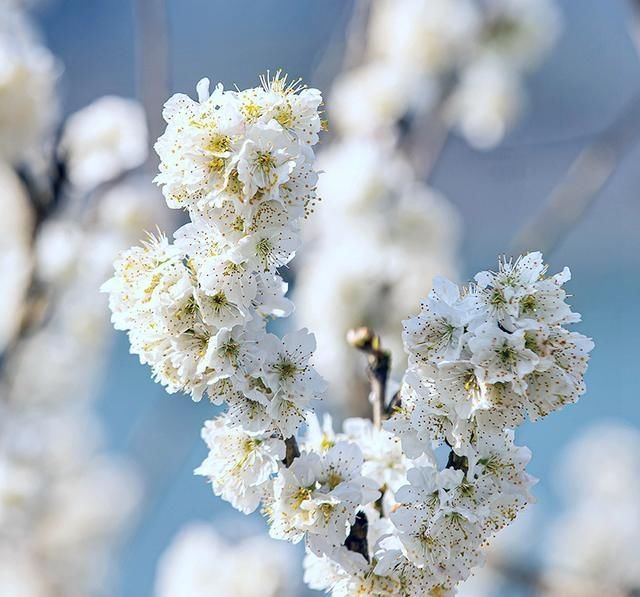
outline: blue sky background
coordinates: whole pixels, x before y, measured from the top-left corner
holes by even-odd
[[[505,252],[520,223],[534,212],[584,145],[619,113],[628,101],[640,92],[640,61],[628,34],[627,5],[620,0],[565,0],[559,3],[564,15],[565,31],[547,63],[529,79],[529,112],[501,147],[489,152],[476,152],[455,136],[449,139],[431,180],[435,187],[445,193],[461,212],[465,228],[460,258],[465,277],[495,264],[497,254]],[[575,277],[569,288],[575,295],[571,302],[585,319],[578,329],[597,340],[587,381],[590,388],[579,404],[519,431],[519,441],[533,449],[532,473],[542,479],[536,490],[539,502],[535,508],[543,516],[557,509],[551,470],[561,448],[591,422],[604,418],[624,419],[640,427],[636,370],[639,355],[637,309],[640,292],[640,147],[625,157],[592,209],[550,257],[553,271],[569,264]],[[115,596],[138,597],[150,595],[157,558],[181,524],[191,519],[212,519],[229,536],[248,533],[261,528],[261,520],[243,517],[212,495],[206,483],[190,473],[206,454],[199,437],[201,423],[213,413],[209,404],[194,405],[180,396],[169,397],[149,379],[148,372],[129,354],[125,337],[119,335],[99,403],[107,428],[108,444],[133,456],[147,482],[147,495],[139,524],[121,553],[121,576]],[[313,83],[326,84],[332,73],[326,70],[318,82],[313,75],[328,47],[339,47],[351,6],[348,0],[168,0],[170,38],[171,90],[190,92],[202,76],[243,87],[253,85],[259,72],[280,67]],[[77,109],[100,95],[111,93],[132,96],[136,93],[133,8],[131,0],[47,0],[38,7],[37,18],[48,44],[64,64],[63,93],[65,111]]]

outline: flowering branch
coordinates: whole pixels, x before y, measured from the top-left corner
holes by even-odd
[[[198,102],[178,93],[166,103],[167,130],[155,145],[162,161],[157,179],[170,206],[187,210],[192,221],[176,232],[172,243],[162,235],[124,253],[117,259],[115,276],[105,284],[116,328],[128,330],[131,347],[170,393],[179,391],[226,406],[226,412],[205,424],[201,434],[210,452],[196,472],[210,479],[213,491],[245,514],[260,508],[268,520],[272,537],[306,545],[305,579],[312,588],[333,590],[334,595],[373,594],[384,596],[450,593],[482,560],[482,546],[529,502],[533,479],[524,471],[531,454],[514,444],[514,429],[528,417],[534,420],[576,400],[585,391],[583,377],[592,343],[589,339],[564,327],[579,320],[564,300],[568,269],[549,278],[540,252],[500,262],[497,272],[480,272],[471,286],[461,288],[446,279],[435,279],[432,292],[421,304],[421,314],[404,321],[403,341],[410,360],[399,394],[387,407],[386,392],[391,361],[378,336],[366,327],[350,331],[348,342],[367,356],[374,419],[348,419],[336,434],[328,417],[320,423],[312,406],[327,387],[310,363],[316,341],[305,328],[280,338],[266,331],[267,320],[292,311],[277,269],[289,263],[298,247],[300,225],[315,203],[314,143],[318,142],[320,94],[278,74],[245,91],[210,90],[207,79],[198,84]],[[436,450],[450,448],[447,466],[439,467]]]

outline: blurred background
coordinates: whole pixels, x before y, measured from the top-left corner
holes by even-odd
[[[638,356],[636,309],[640,295],[640,108],[640,60],[634,39],[632,4],[621,0],[557,0],[555,18],[546,25],[555,31],[542,58],[518,72],[518,110],[501,110],[509,98],[493,95],[488,101],[506,120],[495,127],[471,124],[457,114],[445,71],[436,94],[449,93],[446,105],[435,99],[431,72],[419,90],[412,90],[412,103],[395,116],[396,136],[372,135],[388,155],[405,154],[417,181],[428,179],[432,235],[447,246],[437,258],[426,234],[418,230],[406,275],[425,290],[410,296],[415,312],[432,276],[441,273],[466,281],[478,270],[495,268],[497,254],[510,254],[515,247],[551,249],[547,257],[554,272],[568,264],[574,277],[568,285],[572,305],[584,318],[576,329],[594,338],[596,345],[587,376],[588,391],[578,404],[519,430],[518,443],[531,447],[533,458],[528,471],[541,479],[535,490],[538,501],[527,515],[532,520],[515,542],[528,548],[515,572],[524,578],[523,565],[532,575],[504,588],[498,580],[469,590],[469,594],[535,594],[540,590],[538,574],[549,543],[549,525],[567,512],[569,496],[575,499],[575,485],[565,489],[569,470],[585,467],[595,478],[615,462],[638,468],[639,451],[630,464],[614,451],[620,437],[629,432],[627,447],[640,444],[631,429],[640,427],[635,362]],[[258,74],[279,68],[321,89],[328,99],[329,132],[323,143],[334,148],[364,134],[349,125],[343,104],[388,93],[390,77],[373,76],[366,94],[339,93],[345,64],[362,67],[367,17],[358,1],[239,0],[102,0],[42,0],[27,7],[42,40],[60,64],[57,86],[61,116],[72,114],[105,94],[142,99],[149,111],[151,142],[162,130],[157,118],[165,97],[179,91],[192,95],[201,76],[242,88],[256,85]],[[152,595],[159,558],[185,523],[210,520],[228,543],[265,531],[260,516],[245,517],[213,495],[209,486],[192,472],[207,454],[199,430],[215,407],[166,394],[129,352],[126,335],[113,333],[108,345],[108,361],[90,387],[103,435],[101,449],[126,459],[139,480],[137,507],[116,549],[109,594],[124,597]],[[313,251],[322,254],[322,225],[311,225],[310,252],[300,256],[299,320],[315,329],[307,302],[319,301],[327,318],[341,307],[339,290],[327,283],[329,296],[323,297],[305,277],[304,267],[315,274]],[[144,229],[176,227],[179,215],[162,211],[162,196],[153,192],[150,173],[156,164],[153,156],[121,197],[127,202],[145,186],[158,207],[144,207]],[[640,505],[627,521],[637,533],[624,541],[633,556],[627,573],[640,588]],[[352,200],[369,158],[352,152],[345,159],[352,169],[342,187]],[[566,449],[584,436],[610,439],[600,449],[612,459],[598,461],[574,446],[569,459]],[[339,183],[331,182],[330,154],[322,165],[331,183],[325,183],[332,194],[318,206],[339,215]],[[57,366],[55,342],[39,358],[32,377]],[[344,330],[319,333],[319,352],[337,354],[333,342]],[[354,390],[347,399],[335,398],[325,406],[347,414],[359,409],[349,402],[360,395]],[[404,35],[388,13],[379,18],[387,35]],[[350,233],[346,225],[332,247],[345,258],[352,253],[340,244]],[[352,280],[373,263],[371,256],[343,275]],[[106,311],[96,280],[87,296]],[[482,90],[472,89],[462,102],[484,102]],[[435,104],[446,123],[423,128],[420,122],[434,122]],[[402,307],[388,334],[412,311]],[[120,249],[138,241],[133,232],[120,242]],[[587,588],[554,592],[589,596]],[[90,256],[102,246],[91,243],[82,250]],[[332,121],[332,88],[335,92],[336,126]],[[108,502],[117,508],[121,493],[116,491]],[[625,595],[625,581],[620,590],[592,594]],[[287,574],[302,576],[295,562]],[[48,244],[43,251],[56,253],[57,244]],[[300,550],[292,549],[289,559],[300,558]],[[594,425],[606,425],[602,434],[593,431]],[[293,594],[308,594],[297,584]],[[1,593],[9,596],[45,593]],[[489,76],[480,85],[493,85]]]

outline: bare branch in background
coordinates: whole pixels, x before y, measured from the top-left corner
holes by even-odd
[[[586,214],[622,160],[640,141],[640,94],[634,97],[616,119],[585,148],[581,151],[568,170],[564,178],[552,191],[547,201],[533,218],[524,225],[513,240],[511,250],[512,254],[520,254],[535,247],[548,254],[556,248],[558,244]],[[631,11],[630,35],[636,48],[640,53],[640,0],[629,0]]]
[[[582,219],[622,160],[640,140],[640,95],[635,96],[614,122],[607,128],[588,146],[582,150],[570,167],[564,178],[554,189],[546,202],[535,216],[517,234],[512,244],[512,254],[520,254],[534,248],[550,253],[576,224]]]
[[[629,0],[631,12],[630,35],[636,47],[636,51],[640,52],[640,0]]]
[[[162,116],[162,110],[164,102],[169,95],[169,43],[166,4],[166,0],[134,0],[134,16],[136,47],[136,78],[139,98],[142,102],[146,112],[149,129],[149,138],[151,143],[159,137],[164,127]],[[155,170],[157,159],[154,152],[150,152],[147,165]]]
[[[355,67],[363,61],[367,45],[367,31],[369,19],[370,7],[370,0],[355,0],[351,19],[346,34],[346,41],[343,63],[342,67],[345,71]]]

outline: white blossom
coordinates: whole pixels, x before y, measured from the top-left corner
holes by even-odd
[[[215,494],[230,502],[236,508],[245,513],[250,513],[256,509],[264,491],[264,486],[278,470],[279,461],[285,457],[285,446],[283,441],[276,438],[271,438],[256,434],[248,433],[237,427],[230,427],[223,416],[206,423],[201,434],[209,449],[209,455],[195,472],[210,479]]]
[[[0,158],[10,164],[17,165],[42,158],[43,149],[49,140],[57,114],[58,104],[55,92],[60,68],[50,51],[38,42],[29,22],[21,10],[4,2],[0,8]]]
[[[266,509],[271,520],[270,534],[277,538],[286,538],[295,542],[300,541],[306,535],[308,548],[317,555],[330,554],[342,544],[348,535],[350,525],[354,522],[357,509],[375,500],[379,495],[376,484],[362,475],[363,456],[356,444],[339,442],[323,454],[304,453],[293,461],[290,467],[281,469],[275,481],[273,500]]]
[[[26,192],[19,180],[7,166],[0,164],[0,184],[2,191],[0,198],[0,205],[5,216],[0,224],[0,351],[8,343],[18,329],[22,312],[22,304],[32,269],[31,239],[33,223],[33,217]]]
[[[156,597],[258,597],[285,597],[293,594],[295,586],[291,579],[292,569],[292,554],[282,546],[275,545],[267,539],[259,536],[246,538],[232,544],[226,542],[217,534],[212,525],[198,522],[182,528],[161,557],[156,575],[155,590]]]
[[[104,96],[72,115],[66,120],[60,146],[61,157],[65,162],[69,179],[72,185],[81,190],[90,190],[105,182],[116,178],[125,172],[140,166],[147,158],[147,128],[144,111],[141,105],[136,101],[115,96]]]
[[[637,498],[638,483],[640,432],[626,423],[611,421],[592,425],[571,442],[564,452],[557,471],[557,476],[565,508],[552,524],[545,538],[544,549],[544,569],[545,595],[552,596],[566,595],[590,597],[603,594],[615,596],[627,595],[640,586],[640,567],[637,556],[640,539],[640,509]]]
[[[540,252],[500,262],[498,272],[482,272],[465,288],[437,277],[417,316],[405,320],[403,338],[409,364],[392,405],[382,396],[383,427],[358,417],[346,420],[341,431],[334,431],[331,419],[318,420],[314,405],[327,386],[312,364],[316,338],[304,328],[279,337],[267,330],[268,318],[289,314],[292,307],[277,269],[290,263],[299,244],[301,218],[313,210],[315,187],[313,146],[320,128],[318,92],[290,83],[279,73],[254,89],[227,92],[219,85],[210,94],[208,79],[198,83],[198,101],[177,94],[165,106],[166,131],[156,145],[162,161],[157,180],[170,207],[187,209],[191,221],[174,234],[174,243],[161,234],[124,253],[116,260],[114,277],[106,283],[115,327],[128,331],[132,349],[170,391],[183,391],[226,407],[226,413],[207,423],[202,434],[210,453],[195,473],[208,477],[215,493],[246,514],[261,506],[272,537],[306,545],[305,577],[310,586],[339,595],[451,595],[483,560],[483,546],[531,501],[530,489],[536,481],[525,472],[531,452],[514,444],[514,428],[528,416],[532,421],[577,399],[585,390],[583,378],[592,341],[566,327],[580,320],[565,301],[569,270],[548,277]],[[382,154],[368,152],[364,140],[366,166],[364,190],[345,193],[345,201],[335,214],[357,214],[361,208],[382,212],[370,221],[382,248],[338,223],[329,241],[341,249],[340,261],[361,264],[357,250],[368,256],[371,271],[354,276],[358,284],[371,274],[370,302],[359,298],[357,284],[340,296],[362,320],[350,324],[368,324],[382,312],[426,292],[427,276],[408,276],[400,263],[433,241],[425,229],[441,235],[424,206],[448,209],[414,177],[411,167],[391,155],[392,141]],[[182,592],[226,585],[195,557],[178,576]],[[433,69],[451,68],[435,47]],[[324,304],[316,310],[324,320],[338,312]],[[194,586],[190,578],[204,570],[203,581]],[[323,286],[326,272],[311,270]],[[445,2],[429,8],[445,11]],[[443,49],[451,45],[444,31]],[[350,188],[342,180],[334,189]]]

